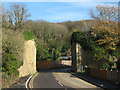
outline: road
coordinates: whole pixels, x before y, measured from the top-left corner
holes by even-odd
[[[91,88],[98,89],[98,87],[89,83],[78,78],[74,76],[67,72],[68,69],[54,69],[50,70],[44,70],[40,71],[38,75],[34,78],[33,83],[33,87],[36,88],[63,88],[65,90],[77,90],[74,88]]]

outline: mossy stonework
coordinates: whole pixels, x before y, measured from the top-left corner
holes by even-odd
[[[78,72],[83,71],[83,66],[86,62],[86,58],[84,58],[88,55],[86,55],[84,50],[82,49],[80,44],[78,43],[72,43],[72,51],[71,49],[72,55],[72,67],[73,71]]]
[[[30,74],[34,74],[36,71],[36,50],[35,41],[33,40],[27,40],[29,41],[25,41],[24,46],[23,60],[23,64],[19,69],[19,77],[22,77]]]

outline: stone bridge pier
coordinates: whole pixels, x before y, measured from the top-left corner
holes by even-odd
[[[23,64],[19,69],[19,77],[23,77],[30,74],[34,74],[36,71],[36,47],[34,39],[32,40],[25,41],[24,46],[23,59]]]

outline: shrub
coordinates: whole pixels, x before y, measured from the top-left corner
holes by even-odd
[[[109,34],[109,33],[104,31],[101,33],[102,32],[96,33],[92,31],[84,31],[86,32],[78,31],[80,32],[75,32],[72,34],[71,41],[76,43],[80,43],[81,46],[83,50],[87,51],[91,51],[91,55],[93,58],[93,62],[95,63],[91,64],[88,65],[97,66],[100,68],[106,69],[111,68],[114,64],[115,63],[113,57],[118,58],[120,57],[120,49],[118,44],[119,40],[114,39],[117,38],[117,39],[119,38],[115,35]],[[97,65],[92,65],[95,64]],[[98,64],[99,62],[99,66]]]
[[[93,55],[94,59],[98,61],[104,59],[108,59],[107,56],[108,58],[108,54],[103,48],[99,47],[95,47],[95,49],[93,51]]]
[[[37,47],[37,60],[52,60],[52,53],[49,52],[49,48],[47,47],[42,47],[44,46],[40,47]]]
[[[36,40],[37,48],[37,52],[36,59],[39,60],[52,60],[52,51],[51,53],[49,46],[48,48],[47,44],[44,43],[43,40],[42,40],[38,38]]]
[[[85,40],[85,38],[84,34],[85,36],[84,32],[80,32],[82,31],[78,32],[74,32],[72,35],[71,40],[72,42],[81,43],[84,38]]]
[[[17,75],[18,75],[18,69],[22,63],[23,51],[24,43],[24,39],[22,33],[18,31],[9,30],[3,29],[2,34],[3,34],[2,37],[3,35],[2,47],[3,51],[2,52],[2,61],[3,59],[2,67],[2,71],[8,74],[12,74],[13,73]]]
[[[14,55],[10,54],[6,54],[5,56],[5,60],[7,60],[3,62],[3,72],[5,72],[10,75],[15,74],[13,75],[18,75],[18,68],[21,66],[22,62],[23,61],[17,60],[17,59]]]
[[[84,32],[80,31],[79,32],[75,32],[72,34],[71,41],[76,43],[80,43],[80,44],[82,48],[82,49],[87,50],[93,50],[96,45],[97,45],[95,41],[92,39],[91,32],[89,31]]]
[[[119,46],[115,49],[117,50],[112,51],[112,55],[118,57],[116,58],[120,58],[120,46]]]
[[[104,70],[108,70],[110,67],[111,66],[107,63],[103,63],[105,64],[102,64],[102,69]]]
[[[30,40],[35,38],[35,36],[33,32],[29,31],[24,31],[23,33],[25,41],[26,40]]]
[[[70,43],[67,42],[63,44],[61,51],[63,53],[69,50],[71,46],[70,47]]]

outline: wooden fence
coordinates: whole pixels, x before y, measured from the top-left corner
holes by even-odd
[[[71,66],[71,60],[64,60],[60,61],[38,61],[36,62],[36,66],[37,70],[44,69],[58,68],[67,66]]]
[[[120,84],[120,71],[115,71],[107,70],[103,70],[92,68],[86,68],[85,71],[86,74],[92,76],[103,80],[107,80],[112,82]]]

